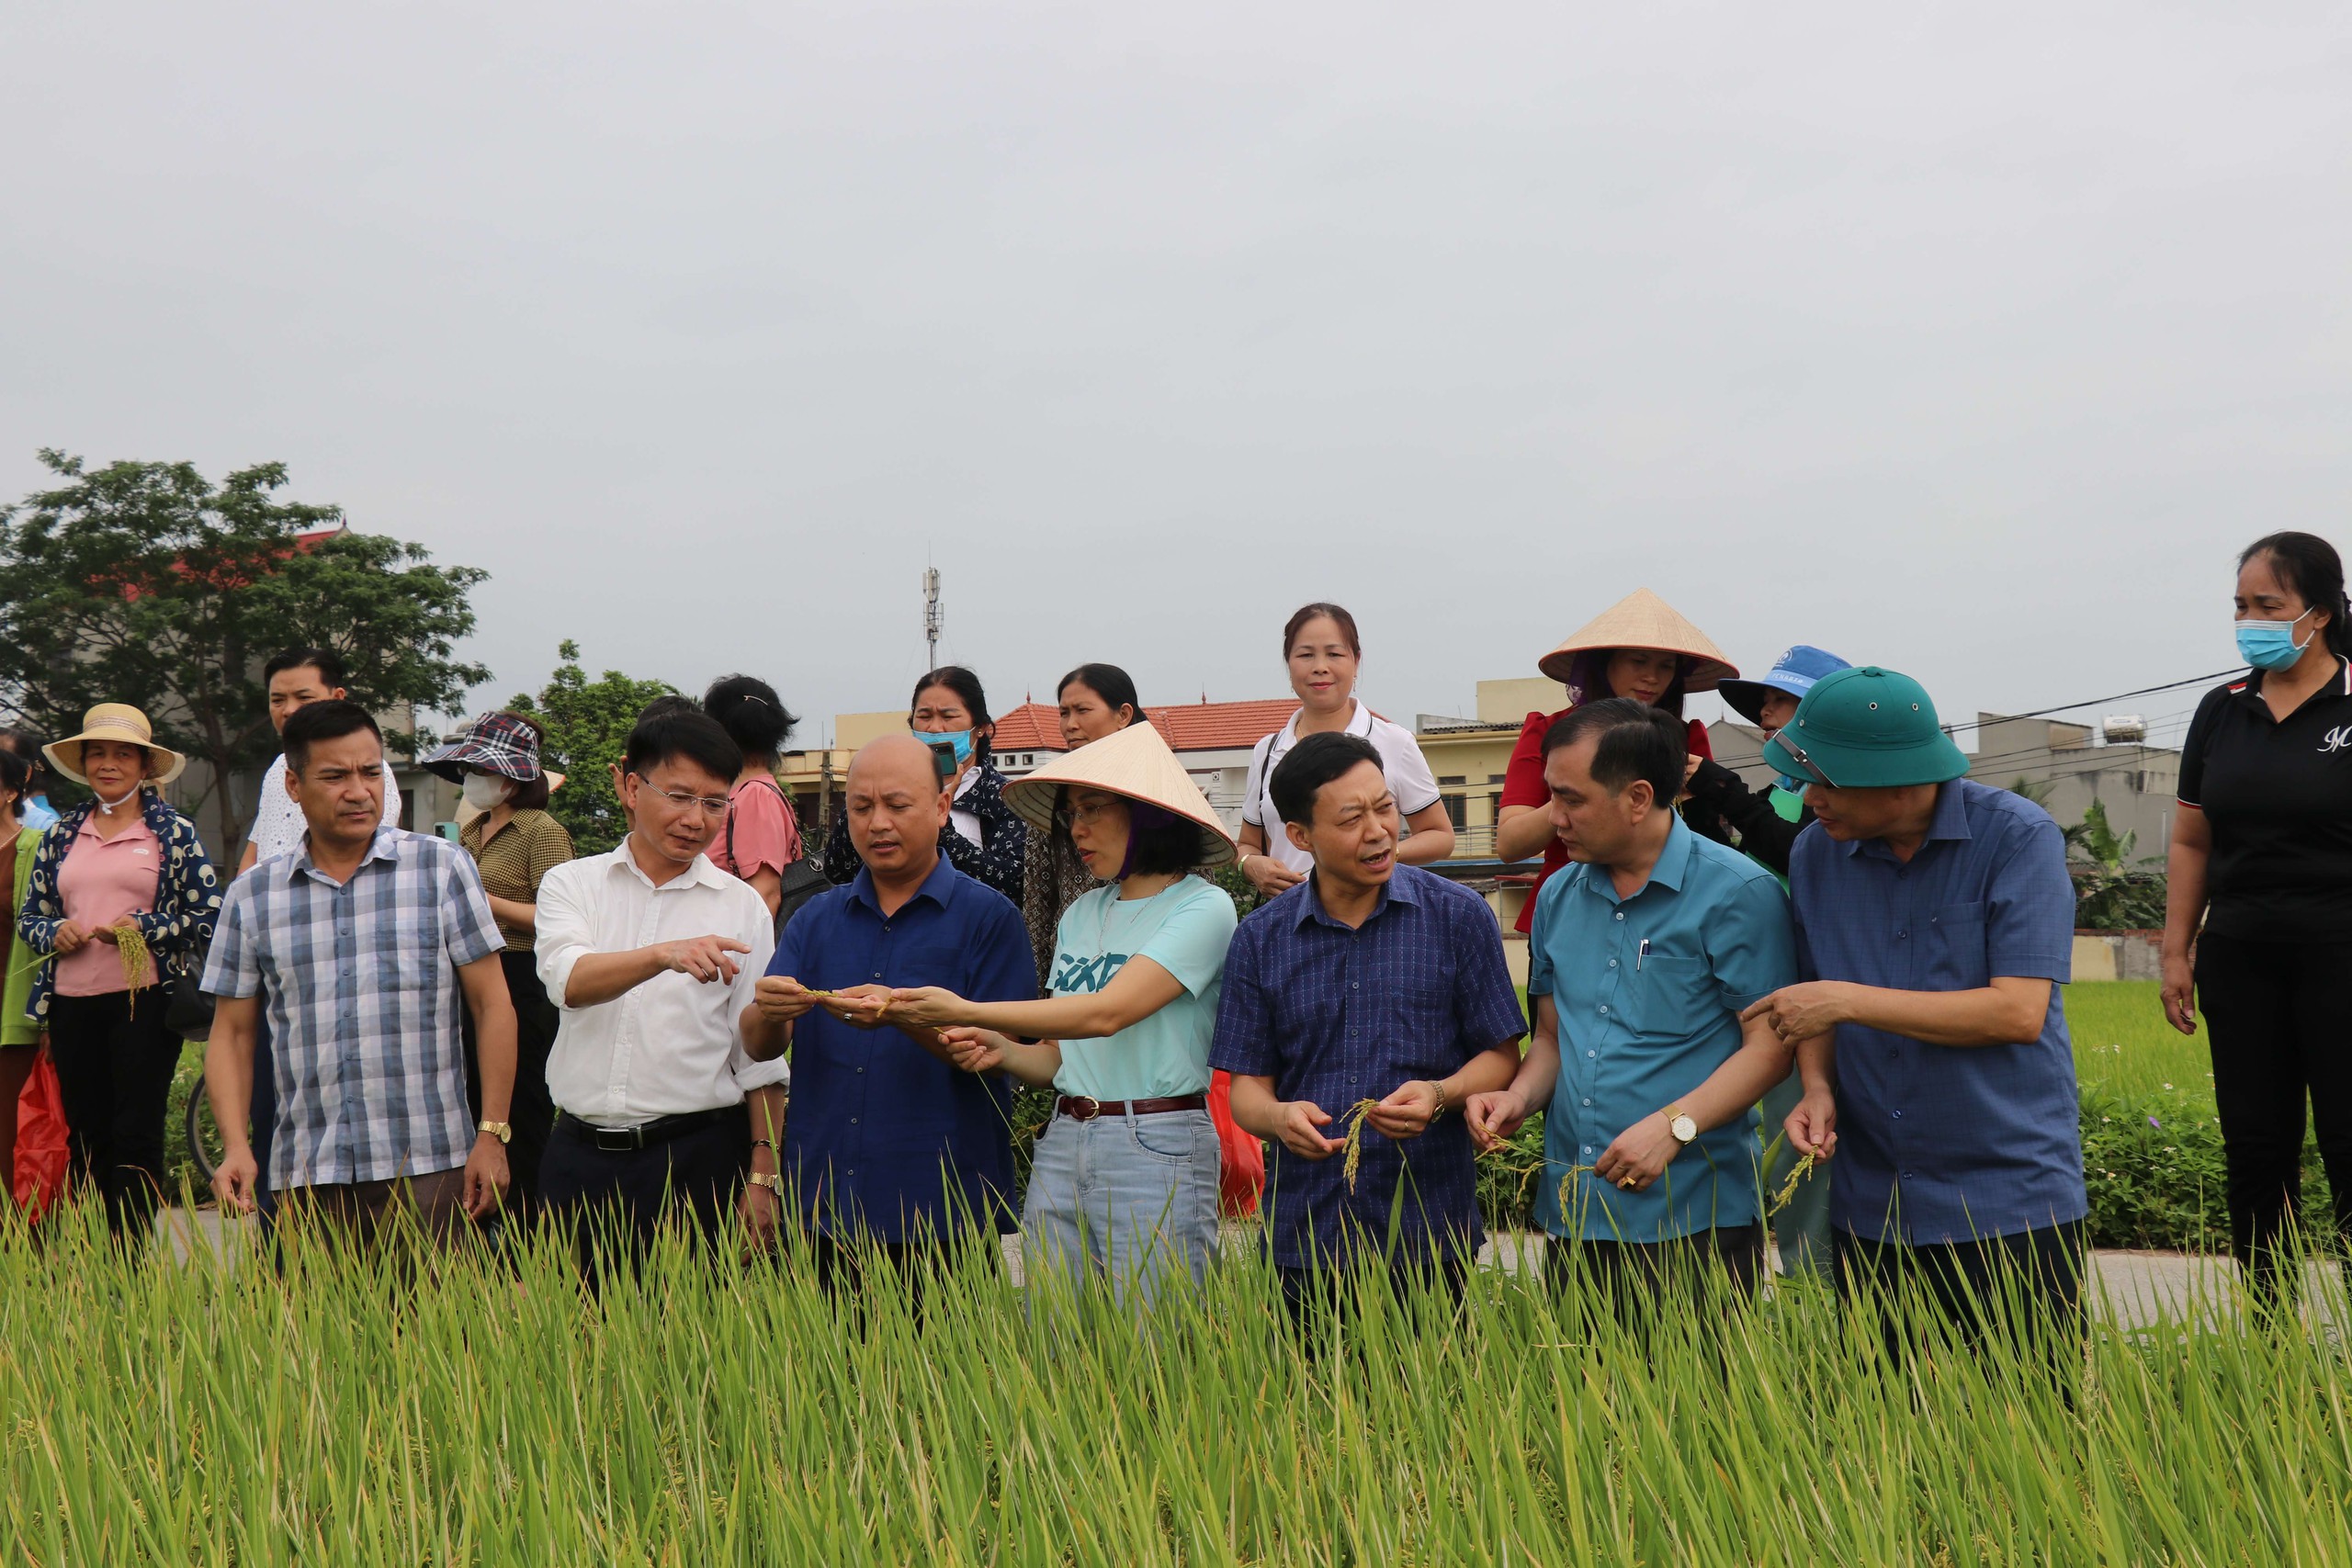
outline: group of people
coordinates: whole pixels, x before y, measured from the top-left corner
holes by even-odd
[[[1057,689],[1068,751],[1017,781],[996,772],[981,682],[953,666],[916,683],[907,728],[857,751],[836,822],[813,852],[774,776],[794,721],[769,685],[740,675],[647,708],[613,768],[628,833],[612,852],[579,859],[555,818],[530,716],[493,712],[424,761],[461,782],[473,815],[456,843],[401,830],[379,731],[323,649],[271,661],[272,716],[285,739],[243,866],[226,888],[156,786],[178,766],[133,708],[104,707],[44,757],[96,797],[14,840],[28,987],[8,993],[0,1062],[45,1028],[90,1172],[119,1228],[153,1214],[172,980],[208,948],[209,1087],[228,1148],[215,1187],[227,1206],[370,1234],[397,1203],[445,1235],[497,1214],[569,1225],[591,1264],[676,1222],[711,1242],[805,1237],[824,1280],[853,1292],[877,1267],[912,1280],[1017,1225],[1029,1269],[1099,1280],[1136,1304],[1214,1263],[1223,1178],[1264,1148],[1264,1243],[1296,1317],[1328,1310],[1356,1267],[1458,1294],[1482,1239],[1475,1162],[1541,1112],[1544,1157],[1533,1179],[1548,1279],[1589,1279],[1619,1303],[1757,1285],[1774,1228],[1784,1267],[1819,1269],[1847,1293],[1911,1280],[1971,1333],[2005,1295],[2036,1331],[2079,1337],[2086,1212],[2074,1068],[2059,988],[2070,976],[2075,897],[2059,827],[2032,801],[1978,783],[1916,680],[1799,644],[1750,681],[1697,628],[1646,590],[1619,603],[1540,660],[1568,705],[1528,716],[1499,797],[1498,852],[1544,865],[1528,906],[1525,1007],[1486,899],[1440,873],[1453,830],[1419,745],[1358,698],[1359,627],[1337,604],[1305,605],[1282,634],[1297,712],[1255,749],[1237,837],[1186,773],[1115,665],[1081,664]],[[2173,858],[2165,1007],[2187,1029],[2201,996],[2213,1040],[2235,1244],[2257,1288],[2275,1293],[2309,1096],[2345,1231],[2352,1231],[2352,1082],[2321,1038],[2345,894],[2318,847],[2352,833],[2330,772],[2352,726],[2352,613],[2335,551],[2308,534],[2257,540],[2240,561],[2238,635],[2252,673],[2207,697],[2188,735]],[[1762,732],[1776,782],[1758,791],[1713,761],[1682,699],[1711,689]],[[1025,1190],[1013,1181],[1015,1084],[1052,1092]],[[0,749],[0,802],[18,813],[28,770]],[[1218,872],[1230,865],[1261,900],[1242,919]]]

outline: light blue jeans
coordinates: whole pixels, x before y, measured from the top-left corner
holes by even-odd
[[[1119,1303],[1149,1306],[1169,1270],[1181,1268],[1199,1283],[1218,1244],[1219,1142],[1211,1115],[1204,1110],[1099,1116],[1086,1122],[1057,1114],[1038,1141],[1022,1215],[1023,1275],[1034,1280],[1046,1270],[1072,1270],[1072,1282],[1106,1276]]]

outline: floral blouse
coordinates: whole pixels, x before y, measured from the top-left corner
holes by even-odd
[[[142,819],[158,842],[163,859],[154,911],[131,917],[154,956],[159,971],[187,966],[209,943],[221,904],[221,882],[190,821],[150,789],[142,791]],[[58,884],[62,863],[96,804],[91,801],[72,808],[42,833],[17,928],[28,949],[53,957],[55,932],[65,918]],[[27,1013],[39,1021],[47,1020],[53,981],[54,962],[42,962],[35,975]]]

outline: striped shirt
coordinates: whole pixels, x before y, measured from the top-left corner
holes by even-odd
[[[492,897],[536,905],[542,878],[548,871],[574,858],[571,836],[559,821],[543,809],[515,811],[486,844],[483,840],[491,813],[479,815],[460,828],[459,843],[475,860],[484,889]],[[502,920],[498,924],[507,951],[534,952],[536,933],[530,929],[511,926]]]
[[[259,864],[230,887],[201,987],[216,997],[265,997],[277,1099],[269,1184],[280,1190],[422,1175],[463,1166],[476,1135],[467,1097],[457,967],[499,953],[502,942],[471,858],[445,840],[379,827],[367,856],[346,883],[337,884],[313,867],[307,846]]]

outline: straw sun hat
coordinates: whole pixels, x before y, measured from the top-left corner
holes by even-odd
[[[149,782],[163,785],[178,777],[187,764],[186,757],[154,742],[149,717],[138,707],[124,704],[101,704],[87,709],[82,731],[42,747],[42,753],[60,773],[86,787],[89,782],[81,768],[84,744],[88,741],[125,741],[145,748],[151,758]]]
[[[1235,846],[1222,822],[1157,729],[1148,722],[1139,722],[1080,748],[1003,786],[1002,797],[1007,807],[1036,829],[1050,830],[1057,795],[1063,786],[1090,788],[1156,806],[1199,827],[1202,851],[1196,863],[1211,867],[1235,859]]]
[[[1539,669],[1549,678],[1567,684],[1576,657],[1581,652],[1623,649],[1657,649],[1675,653],[1687,660],[1683,690],[1693,693],[1713,689],[1721,680],[1737,677],[1738,671],[1703,633],[1651,591],[1643,587],[1617,603],[1539,660]]]

